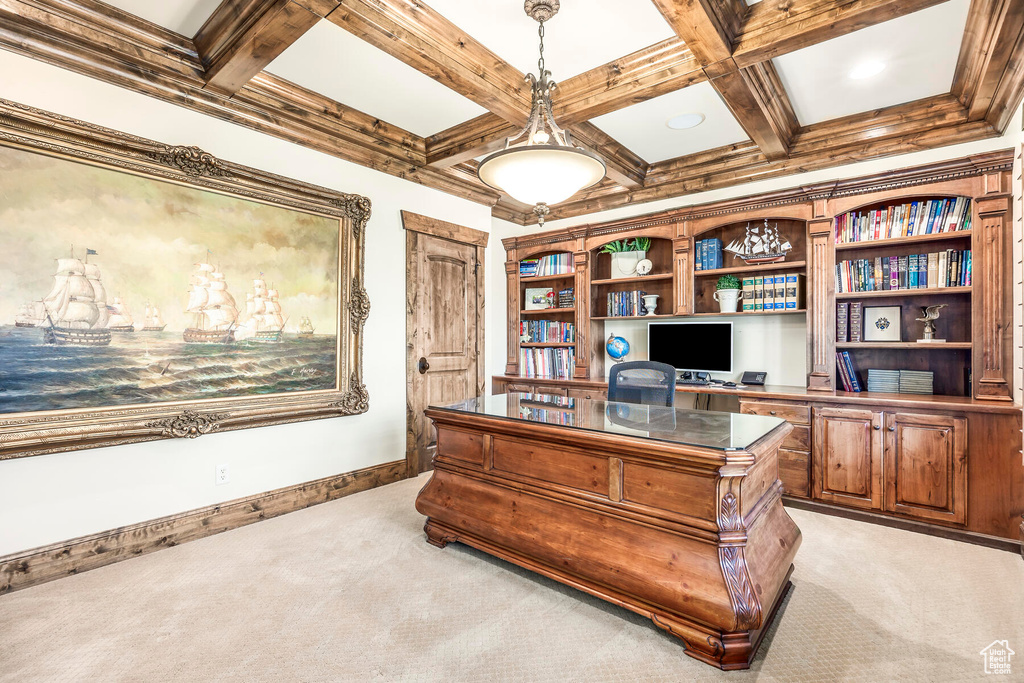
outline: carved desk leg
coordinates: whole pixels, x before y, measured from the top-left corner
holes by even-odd
[[[450,531],[440,527],[428,518],[424,526],[424,530],[427,537],[427,542],[439,548],[445,548],[448,543],[453,542],[459,542],[458,536]]]

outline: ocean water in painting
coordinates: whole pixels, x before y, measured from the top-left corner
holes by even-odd
[[[185,344],[180,331],[117,333],[109,345],[95,348],[44,344],[42,328],[0,327],[0,413],[139,404],[171,401],[244,396],[334,388],[336,384],[336,339],[333,335],[287,336],[277,343],[238,342],[231,344]]]

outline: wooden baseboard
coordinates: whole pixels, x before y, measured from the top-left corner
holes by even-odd
[[[1006,551],[1024,553],[1024,526],[1023,524],[1021,541],[942,526],[860,510],[805,499],[783,496],[783,504],[789,507],[871,523],[984,546]]]
[[[0,595],[212,535],[401,480],[406,477],[406,461],[400,460],[250,496],[207,507],[86,536],[6,556],[0,558]]]

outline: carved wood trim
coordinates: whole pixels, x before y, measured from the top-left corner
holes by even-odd
[[[226,531],[401,480],[405,477],[405,460],[382,464],[246,497],[198,509],[81,537],[5,556],[0,558],[0,595],[55,580]]]
[[[808,376],[807,385],[809,390],[831,391],[835,390],[835,318],[834,295],[835,284],[834,265],[834,240],[831,219],[812,221],[809,226],[809,240],[808,259],[809,263],[808,322],[810,340],[811,371]]]
[[[575,315],[576,351],[574,379],[588,379],[590,375],[590,325],[591,307],[590,284],[590,251],[577,251],[573,253],[574,273],[574,299],[576,311]]]
[[[401,212],[403,227],[406,230],[428,234],[437,237],[481,247],[486,247],[489,240],[489,233],[403,210]]]
[[[505,262],[506,282],[506,309],[508,313],[507,348],[506,375],[519,375],[519,367],[520,312],[519,303],[519,261],[514,249],[508,253],[509,259]]]
[[[980,220],[976,223],[974,240],[980,241],[981,249],[972,246],[972,255],[976,254],[972,277],[975,292],[973,296],[974,338],[980,340],[980,349],[976,347],[974,353],[975,397],[990,400],[1013,401],[1008,375],[1012,364],[1011,358],[1012,332],[1006,312],[1012,304],[1008,296],[1009,287],[1002,286],[1012,269],[1007,235],[1011,233],[1010,197],[984,195],[975,199],[975,209]]]
[[[365,232],[371,209],[369,199],[305,183],[219,159],[195,147],[171,146],[0,99],[0,144],[143,176],[335,218],[339,225],[339,350],[336,370],[338,384],[335,390],[302,392],[264,397],[253,396],[87,409],[0,415],[0,460],[80,449],[179,437],[194,438],[207,433],[363,413],[368,409],[368,395],[362,380],[363,326],[369,313],[369,301],[363,285],[365,262]]]

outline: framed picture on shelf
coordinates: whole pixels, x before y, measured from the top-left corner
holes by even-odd
[[[555,291],[551,288],[527,288],[525,292],[525,310],[539,310],[553,308],[555,307]]]
[[[902,342],[901,329],[901,306],[878,306],[876,307],[863,307],[863,319],[864,329],[862,338],[864,342]]]

